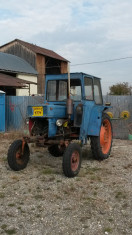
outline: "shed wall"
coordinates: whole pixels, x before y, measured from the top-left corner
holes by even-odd
[[[16,89],[16,96],[25,96],[36,95],[37,93],[37,84],[35,85],[36,84],[31,84],[26,86],[28,87],[26,89],[22,88],[24,89]],[[37,83],[37,76],[30,75],[26,75],[18,74],[17,77],[18,78],[28,81],[32,82]]]

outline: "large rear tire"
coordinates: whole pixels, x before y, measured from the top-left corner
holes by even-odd
[[[111,121],[109,117],[105,112],[102,117],[102,122],[99,136],[96,137],[96,136],[91,137],[91,145],[92,153],[95,159],[99,160],[103,160],[108,158],[110,154],[112,145],[112,126]]]
[[[8,163],[11,169],[15,171],[18,171],[24,169],[27,165],[29,160],[30,152],[29,148],[27,143],[25,143],[23,153],[22,152],[22,140],[15,140],[10,146],[8,151],[8,155],[7,157]]]
[[[74,177],[79,173],[81,165],[82,155],[81,148],[78,144],[74,143],[71,143],[66,149],[63,156],[63,164],[62,162],[63,171],[65,175],[65,176],[70,177]]]

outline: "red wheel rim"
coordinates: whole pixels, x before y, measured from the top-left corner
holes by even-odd
[[[78,151],[74,151],[72,154],[71,159],[71,167],[72,171],[76,171],[78,169],[79,163],[79,155]]]
[[[23,163],[23,159],[22,150],[23,149],[19,148],[16,153],[16,159],[17,163],[22,165]]]
[[[111,124],[108,119],[105,119],[102,124],[100,132],[100,143],[102,150],[103,153],[106,154],[109,152],[111,145],[112,137],[112,133]]]

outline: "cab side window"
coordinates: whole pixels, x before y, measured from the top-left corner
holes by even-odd
[[[103,104],[102,95],[100,81],[100,79],[98,79],[94,78],[94,99],[96,104]]]
[[[85,77],[84,80],[85,94],[85,99],[90,100],[92,101],[93,99],[93,82],[92,78]]]

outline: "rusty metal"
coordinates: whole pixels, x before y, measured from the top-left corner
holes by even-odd
[[[25,144],[26,142],[24,138],[22,140],[22,156],[24,154],[24,150]]]
[[[70,118],[73,112],[73,100],[70,98],[68,98],[66,103],[67,109],[68,118]]]

